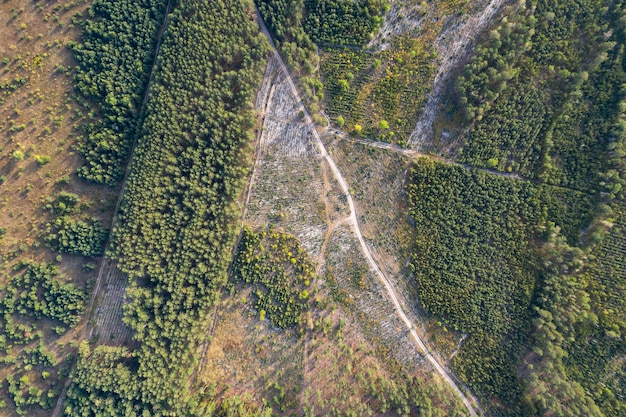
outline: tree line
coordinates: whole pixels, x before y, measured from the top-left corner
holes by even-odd
[[[94,120],[83,126],[84,131],[78,138],[78,149],[85,159],[85,164],[78,171],[79,175],[93,182],[115,185],[123,176],[125,164],[137,131],[139,113],[153,63],[157,36],[167,4],[166,0],[113,1],[109,0],[95,0],[89,9],[89,18],[84,21],[80,43],[69,43],[77,63],[74,83],[79,102]]]
[[[225,1],[188,0],[179,4],[171,16],[157,62],[157,70],[136,150],[119,216],[119,222],[112,234],[112,256],[118,260],[119,268],[130,275],[123,321],[132,328],[138,346],[129,359],[117,352],[111,353],[115,367],[98,370],[105,373],[114,370],[130,377],[130,382],[121,386],[112,379],[100,379],[111,383],[97,385],[81,379],[81,374],[77,373],[68,392],[65,412],[67,416],[92,415],[109,415],[113,409],[117,415],[204,415],[205,403],[196,401],[189,391],[189,379],[197,359],[195,350],[205,331],[210,308],[219,297],[219,291],[226,279],[226,272],[237,232],[236,220],[241,214],[235,201],[245,185],[251,154],[251,143],[255,121],[252,101],[261,79],[268,47],[253,18],[254,5],[249,0]]]

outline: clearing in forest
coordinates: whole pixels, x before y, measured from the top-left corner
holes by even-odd
[[[342,188],[321,149],[307,115],[302,114],[299,101],[277,58],[271,57],[264,81],[259,93],[256,106],[263,125],[258,134],[257,158],[248,193],[244,219],[245,224],[256,230],[272,229],[295,236],[311,259],[317,264],[318,278],[313,282],[312,294],[314,304],[304,337],[303,362],[297,373],[301,373],[305,388],[299,404],[318,410],[338,401],[328,396],[331,388],[336,393],[336,386],[316,386],[320,373],[332,372],[328,362],[316,362],[321,369],[312,369],[309,354],[317,342],[338,349],[324,341],[315,342],[314,329],[328,314],[327,310],[338,309],[338,316],[332,315],[331,323],[349,322],[358,339],[366,340],[373,352],[372,362],[396,375],[411,375],[423,382],[431,377],[433,371],[430,365],[423,357],[389,299],[388,290],[371,269],[353,229],[350,205]],[[217,323],[205,357],[205,366],[214,367],[219,360],[225,370],[230,366],[221,353],[229,342],[225,339],[214,337],[221,333],[221,314],[255,314],[239,307],[233,313],[232,304],[240,303],[241,295],[237,295],[238,300],[225,301],[230,307],[219,308]],[[449,392],[435,401],[441,409],[461,414],[463,409],[455,395]],[[374,410],[385,411],[385,401],[370,404]],[[351,394],[343,406],[350,407],[358,403]],[[283,361],[273,353],[268,360],[278,366]],[[261,323],[256,327],[259,331],[266,326]],[[313,401],[312,393],[317,392],[317,400]],[[261,331],[268,337],[269,329]],[[237,345],[253,343],[240,341]],[[270,336],[280,339],[286,336]],[[236,360],[237,354],[229,360]]]

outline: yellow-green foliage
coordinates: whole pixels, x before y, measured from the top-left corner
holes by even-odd
[[[395,40],[389,50],[373,54],[361,51],[349,50],[340,51],[332,50],[326,54],[321,67],[328,103],[328,113],[336,121],[342,116],[347,130],[354,131],[358,134],[392,142],[403,144],[415,125],[433,73],[433,58],[431,48],[419,39],[404,37]],[[357,124],[363,128],[357,133]]]
[[[310,295],[310,283],[314,276],[314,266],[295,237],[272,230],[256,233],[245,227],[234,263],[233,273],[236,282],[244,282],[252,287],[252,293],[254,306],[260,313],[261,319],[266,316],[277,326],[285,328],[292,327],[301,323],[303,319],[303,313],[308,310]]]

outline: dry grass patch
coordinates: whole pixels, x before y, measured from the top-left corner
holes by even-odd
[[[331,236],[325,256],[325,263],[320,277],[322,281],[321,288],[326,289],[332,297],[351,318],[357,322],[364,335],[376,348],[377,353],[392,371],[398,371],[402,369],[413,371],[425,365],[423,358],[404,324],[398,316],[384,286],[380,282],[374,273],[370,270],[351,227],[344,224],[337,227]]]
[[[463,406],[449,390],[448,385],[427,367],[411,372],[390,368],[384,360],[379,359],[375,347],[359,332],[360,324],[350,319],[341,310],[336,310],[316,320],[314,330],[310,333],[307,354],[307,369],[311,370],[306,374],[302,408],[305,415],[327,415],[334,416],[357,415],[402,415],[461,416],[466,414]]]
[[[42,237],[46,232],[46,223],[52,220],[52,214],[42,208],[47,199],[63,191],[76,194],[81,198],[81,216],[100,218],[108,228],[117,190],[92,185],[78,179],[73,173],[81,164],[81,159],[73,150],[74,140],[86,118],[75,101],[72,80],[74,61],[66,43],[78,39],[80,15],[88,6],[83,2],[59,2],[6,0],[0,3],[0,119],[0,227],[7,229],[0,241],[1,267],[3,288],[12,277],[24,272],[15,270],[16,263],[25,259],[56,264],[59,270],[59,280],[87,288],[96,275],[94,268],[99,262],[85,256],[54,253],[45,246]],[[78,339],[81,325],[60,335],[53,330],[60,323],[47,319],[28,319],[19,317],[15,323],[27,326],[35,325],[36,338],[25,344],[13,343],[4,356],[6,360],[0,372],[0,380],[12,375],[17,382],[13,385],[27,398],[40,396],[47,405],[54,403],[69,369],[69,361],[76,347],[74,340]],[[28,365],[34,355],[27,350],[39,347],[40,341],[55,360],[56,366]],[[0,405],[5,404],[1,415],[15,415],[14,402],[8,392],[8,384],[4,380],[0,395]],[[48,416],[51,411],[25,404],[28,416]]]
[[[15,259],[26,257],[38,260],[53,261],[56,255],[36,245],[47,215],[42,209],[45,200],[62,190],[81,196],[84,215],[101,217],[104,224],[109,224],[116,193],[111,189],[92,185],[76,178],[73,171],[82,163],[81,158],[73,151],[74,139],[85,119],[75,101],[71,79],[74,62],[66,44],[78,37],[78,27],[73,27],[72,20],[81,20],[75,14],[84,12],[85,4],[48,2],[23,2],[8,0],[0,4],[0,61],[0,83],[6,86],[18,79],[23,81],[17,89],[0,89],[0,173],[2,183],[0,187],[0,225],[8,229],[2,241],[5,260],[3,267],[5,272]],[[70,276],[88,276],[81,268],[86,261],[83,257],[64,255],[58,267]]]
[[[236,395],[243,396],[247,393],[261,405],[264,400],[280,414],[289,410],[299,409],[299,399],[298,394],[302,385],[303,355],[303,339],[298,337],[294,330],[280,330],[272,328],[269,321],[259,322],[257,312],[247,307],[244,298],[250,295],[243,291],[235,297],[228,297],[219,308],[217,321],[204,361],[204,365],[199,376],[199,382],[208,385],[214,384],[215,398],[226,398]]]

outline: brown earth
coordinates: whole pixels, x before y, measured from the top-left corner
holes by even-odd
[[[88,263],[100,264],[98,259],[52,252],[43,243],[42,237],[51,218],[50,213],[42,208],[48,198],[63,190],[80,195],[83,215],[100,218],[105,225],[110,224],[117,191],[108,187],[96,186],[78,178],[73,172],[82,164],[82,158],[74,151],[75,139],[86,119],[75,100],[71,79],[75,63],[67,45],[69,41],[78,39],[79,26],[73,22],[79,21],[78,13],[84,13],[87,6],[84,2],[63,3],[56,1],[35,2],[31,1],[3,0],[0,4],[0,81],[6,87],[0,90],[0,227],[8,229],[0,242],[0,253],[2,257],[0,284],[4,285],[14,273],[13,266],[22,259],[51,262],[58,266],[62,280],[71,281],[79,286],[87,286],[95,277],[97,271],[88,271],[83,266]],[[28,371],[9,365],[0,370],[0,381],[9,375],[27,375],[31,384],[58,394],[63,377],[57,382],[58,373],[66,373],[68,369],[64,360],[76,350],[75,342],[83,323],[59,337],[49,329],[57,324],[41,319],[37,328],[43,328],[43,339],[48,350],[52,352],[59,362],[58,367],[46,368],[52,375],[43,379],[39,365]],[[6,382],[0,398],[7,404],[1,415],[14,415],[13,404],[6,394]],[[12,348],[6,357],[16,357],[26,345]],[[50,411],[29,411],[29,416],[48,416]],[[11,84],[17,88],[7,88]]]

